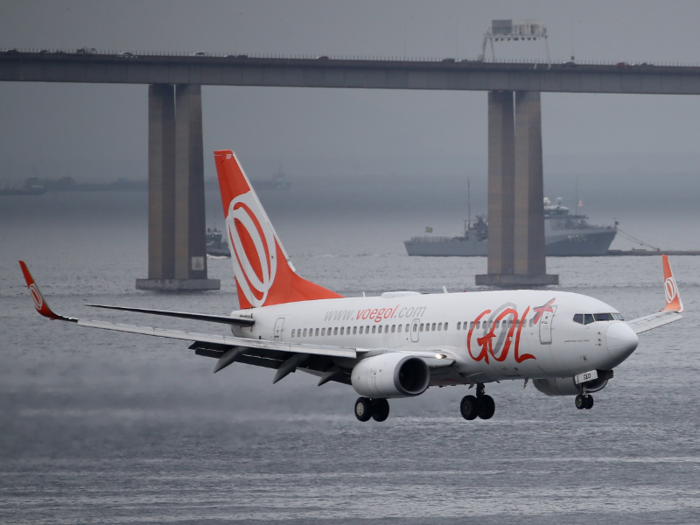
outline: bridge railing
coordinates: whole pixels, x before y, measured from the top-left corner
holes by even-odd
[[[548,64],[547,60],[537,59],[519,58],[515,59],[509,58],[482,61],[477,58],[466,58],[423,56],[404,56],[342,55],[292,54],[266,53],[256,53],[192,52],[186,53],[175,51],[100,50],[91,48],[65,49],[25,48],[0,48],[0,54],[25,53],[54,55],[58,54],[88,56],[92,55],[144,57],[176,57],[233,58],[313,60],[372,61],[405,62],[457,62],[538,65]],[[676,62],[667,61],[659,62],[653,62],[598,60],[552,60],[548,63],[559,66],[568,65],[572,67],[581,66],[618,66],[622,68],[646,67],[700,67],[700,63]]]

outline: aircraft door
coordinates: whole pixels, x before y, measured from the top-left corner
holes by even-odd
[[[284,318],[285,317],[279,317],[276,321],[274,327],[274,340],[277,341],[281,340],[283,332]]]
[[[418,319],[414,319],[411,323],[410,332],[410,337],[412,342],[419,342],[419,335],[420,319],[416,318]]]
[[[539,321],[539,330],[540,340],[541,344],[552,344],[552,323],[554,315],[554,311],[544,311]]]

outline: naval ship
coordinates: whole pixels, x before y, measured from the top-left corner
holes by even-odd
[[[545,248],[547,256],[597,256],[606,254],[617,233],[617,222],[612,226],[600,226],[588,224],[586,215],[571,214],[569,209],[562,205],[562,199],[558,197],[553,205],[549,199],[544,198]],[[485,216],[477,216],[476,222],[466,221],[463,235],[454,237],[425,236],[412,238],[404,243],[409,256],[488,256],[488,222]]]

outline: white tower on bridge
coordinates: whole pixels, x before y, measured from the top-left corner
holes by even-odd
[[[491,28],[485,33],[482,45],[482,51],[479,58],[482,63],[485,59],[486,46],[489,42],[492,53],[492,61],[495,61],[494,42],[517,41],[540,41],[544,40],[547,54],[547,64],[551,64],[549,53],[546,28],[541,24],[539,20],[522,20],[514,25],[513,20],[508,19],[506,20],[492,20]],[[539,47],[538,49],[538,58],[539,56]]]

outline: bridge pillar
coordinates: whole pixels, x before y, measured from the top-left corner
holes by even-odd
[[[200,85],[177,85],[158,84],[149,86],[149,266],[148,279],[136,279],[136,289],[163,291],[185,291],[216,290],[220,288],[220,281],[207,278],[202,128],[201,89]]]
[[[546,275],[544,229],[542,141],[540,92],[520,91],[515,93],[515,104],[513,104],[513,91],[489,92],[489,132],[488,211],[489,221],[488,274],[476,276],[476,284],[503,287],[528,287],[558,284],[558,275]]]

